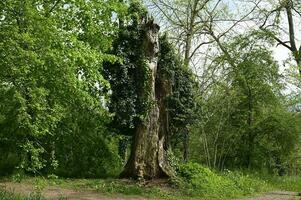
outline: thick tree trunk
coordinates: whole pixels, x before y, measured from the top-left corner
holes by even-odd
[[[168,133],[167,129],[168,129],[167,123],[168,117],[163,101],[168,89],[164,84],[164,81],[156,81],[157,73],[157,62],[158,58],[157,56],[159,49],[158,36],[159,26],[150,21],[145,24],[145,36],[144,43],[145,54],[147,57],[147,64],[151,72],[150,89],[150,93],[146,91],[144,95],[148,95],[149,99],[152,103],[152,106],[143,122],[136,127],[136,131],[133,140],[131,154],[123,172],[121,173],[121,177],[129,178],[127,177],[142,179],[148,179],[166,177],[173,175],[166,158],[166,152],[164,147],[166,144],[166,136]]]

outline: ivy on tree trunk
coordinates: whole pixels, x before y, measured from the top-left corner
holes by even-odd
[[[123,172],[121,173],[121,177],[128,177],[152,179],[153,178],[167,177],[172,175],[172,171],[169,166],[166,156],[166,141],[168,133],[168,115],[163,99],[168,95],[170,87],[167,80],[158,80],[157,77],[158,65],[159,41],[159,26],[151,20],[144,24],[143,48],[146,56],[146,63],[150,74],[148,83],[150,84],[149,91],[144,91],[142,95],[147,95],[147,99],[152,103],[144,119],[138,124],[137,124],[133,138],[132,149],[130,157]]]

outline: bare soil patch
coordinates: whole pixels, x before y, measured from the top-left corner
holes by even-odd
[[[0,189],[4,189],[4,190],[27,196],[32,193],[36,192],[40,192],[46,199],[53,200],[58,199],[61,197],[67,198],[67,200],[146,200],[148,199],[143,197],[137,196],[130,196],[119,194],[114,194],[110,195],[99,193],[95,191],[87,189],[82,189],[76,190],[78,189],[61,188],[57,186],[48,186],[42,189],[35,188],[35,186],[30,184],[19,183],[9,182],[0,182]],[[254,197],[249,197],[240,200],[301,200],[300,194],[296,192],[278,191],[274,191]],[[163,180],[159,180],[155,183],[151,182],[145,182],[145,187],[152,186],[153,184],[158,185],[162,185],[162,187],[166,187],[166,182]],[[127,181],[123,180],[124,184],[131,184]]]
[[[301,196],[298,195],[300,194],[295,192],[279,191],[273,191],[275,192],[270,192],[260,196],[248,198],[243,199],[246,200],[288,200],[297,199],[299,200],[299,197],[301,200]]]
[[[39,192],[47,199],[55,200],[61,197],[65,197],[69,200],[146,200],[146,198],[135,196],[111,195],[109,195],[98,193],[94,191],[85,189],[86,190],[79,190],[62,188],[51,186],[46,187],[43,189],[39,190],[33,186],[31,185],[26,185],[21,183],[7,182],[3,182],[1,183],[0,184],[0,188],[9,191],[26,196],[34,192]]]

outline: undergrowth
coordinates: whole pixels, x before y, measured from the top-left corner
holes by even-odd
[[[301,194],[301,177],[299,176],[281,176],[283,177],[275,176],[271,176],[269,177],[265,177],[264,179],[271,184],[274,188],[278,188],[278,189],[287,191],[300,192]]]
[[[47,200],[39,193],[32,193],[30,194],[26,197],[16,194],[15,193],[2,190],[0,190],[0,199],[3,200]]]
[[[249,195],[256,193],[264,192],[270,190],[269,184],[259,178],[248,175],[243,174],[243,173],[227,171],[223,173],[216,173],[209,169],[198,164],[194,163],[189,163],[180,166],[178,172],[178,176],[171,181],[180,188],[188,195],[191,196],[197,196],[210,197],[220,199],[225,199],[242,196]]]
[[[49,186],[55,186],[61,188],[69,188],[79,190],[83,190],[87,189],[110,195],[118,194],[140,196],[152,199],[232,199],[239,198],[243,196],[250,196],[267,191],[278,190],[294,191],[301,192],[301,177],[279,177],[259,175],[258,173],[237,172],[233,171],[216,172],[195,163],[189,163],[180,165],[176,168],[176,176],[167,181],[158,180],[150,181],[143,181],[139,182],[132,180],[108,179],[62,179],[56,176],[48,176],[47,178],[39,177],[24,177],[22,176],[17,178],[13,177],[12,181],[21,182],[21,184],[33,185],[38,192]],[[0,200],[43,200],[43,197],[38,193],[30,194],[33,196],[23,197],[7,192],[0,191]]]

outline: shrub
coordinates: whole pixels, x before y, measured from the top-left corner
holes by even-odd
[[[233,182],[236,186],[242,193],[244,195],[252,194],[255,193],[268,190],[269,188],[269,186],[266,181],[263,180],[255,176],[247,174],[244,174],[240,172],[236,172],[226,171],[224,173],[224,177],[227,178]]]
[[[218,198],[227,198],[245,195],[263,191],[267,189],[268,185],[263,181],[257,178],[246,175],[239,173],[227,171],[226,173],[216,173],[211,170],[196,163],[188,163],[180,166],[178,172],[178,177],[173,180],[173,183],[178,185],[180,187],[185,188],[189,195],[195,196],[199,195],[202,196]]]

